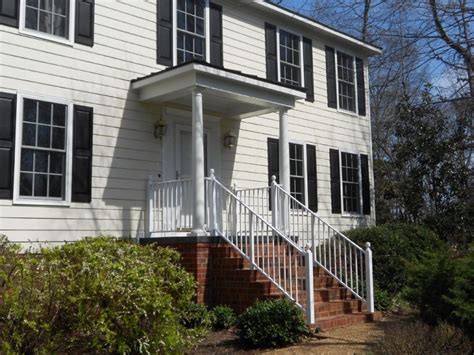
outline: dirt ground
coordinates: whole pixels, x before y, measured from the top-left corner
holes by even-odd
[[[291,347],[281,349],[252,351],[246,350],[241,348],[234,333],[230,331],[214,332],[200,344],[200,346],[189,354],[319,354],[323,355],[342,354],[365,354],[374,352],[374,343],[384,335],[384,330],[395,322],[403,321],[403,317],[391,316],[372,323],[363,323],[319,333],[310,338],[306,339],[301,343]]]

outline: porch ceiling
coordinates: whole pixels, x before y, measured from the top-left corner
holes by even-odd
[[[167,103],[182,106],[191,107],[191,94],[194,89],[201,89],[203,93],[203,105],[204,111],[225,117],[241,119],[278,110],[282,108],[293,108],[298,100],[304,99],[306,96],[304,88],[295,88],[272,82],[268,80],[221,68],[202,62],[192,62],[164,70],[132,81],[131,87],[138,95],[140,101],[145,102]]]

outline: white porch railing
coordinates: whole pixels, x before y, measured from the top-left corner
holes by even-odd
[[[299,306],[305,310],[308,324],[314,323],[313,257],[310,249],[305,250],[275,228],[216,179],[212,170],[207,182],[207,206],[209,218],[209,227],[211,231],[220,236],[233,246],[240,254],[250,262],[252,268],[259,271],[264,275],[282,292]]]
[[[158,182],[151,177],[148,181],[147,186],[147,207],[146,230],[149,235],[158,232],[162,233],[171,232],[189,231],[192,227],[192,183],[191,179],[162,182]]]
[[[366,302],[370,313],[374,311],[373,281],[372,268],[372,252],[368,242],[365,250],[353,242],[288,193],[278,185],[273,176],[272,187],[255,188],[246,190],[238,190],[237,195],[247,204],[254,209],[278,230],[300,247],[311,246],[314,262],[338,280],[342,285],[348,289],[358,298]]]

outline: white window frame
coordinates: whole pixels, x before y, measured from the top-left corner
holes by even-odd
[[[210,63],[210,9],[209,0],[204,0],[205,2],[204,16],[205,30],[205,61]],[[177,34],[178,30],[177,25],[177,0],[172,0],[172,25],[173,37],[172,44],[173,56],[172,54],[173,62],[173,66],[177,66]]]
[[[356,116],[359,116],[358,99],[359,94],[358,89],[357,75],[356,60],[356,56],[348,51],[344,51],[336,49],[334,54],[335,58],[336,78],[336,86],[337,106],[337,110],[340,112]],[[355,103],[355,111],[346,110],[340,107],[339,92],[339,84],[338,63],[338,53],[340,53],[352,57],[353,62],[354,74],[354,81]]]
[[[360,153],[354,151],[348,150],[339,150],[339,165],[340,181],[341,203],[341,215],[344,217],[359,217],[363,216],[362,210],[363,206],[362,195],[362,183],[361,164],[361,160]],[[359,213],[351,212],[346,212],[344,209],[344,195],[343,186],[342,161],[342,155],[343,153],[356,155],[358,160],[358,168],[359,202]]]
[[[76,0],[69,0],[69,15],[68,22],[69,26],[68,33],[68,38],[65,38],[42,32],[38,30],[33,30],[25,27],[26,9],[26,0],[20,0],[20,9],[19,13],[20,19],[19,28],[19,32],[26,35],[29,35],[47,40],[69,45],[73,46],[75,35],[75,20]]]
[[[276,46],[277,44],[277,74],[278,82],[281,82],[281,70],[280,47],[280,31],[282,30],[295,36],[299,37],[300,65],[300,87],[305,88],[304,75],[304,64],[303,41],[303,36],[288,29],[280,26],[276,26],[277,41]]]
[[[303,166],[304,188],[304,201],[303,205],[307,208],[308,208],[308,186],[307,165],[307,146],[308,144],[316,146],[314,143],[311,143],[299,140],[293,140],[289,139],[289,144],[293,144],[300,145],[303,147]],[[291,166],[290,168],[290,180],[291,178]],[[290,189],[289,193],[291,194],[291,186]]]
[[[24,93],[17,93],[17,100],[16,128],[15,139],[15,157],[14,180],[14,189],[13,204],[24,205],[57,206],[70,206],[71,202],[72,188],[72,169],[73,137],[73,102],[71,101],[55,97],[43,96]],[[21,157],[23,130],[23,107],[24,99],[29,99],[49,102],[68,106],[67,107],[66,134],[66,154],[65,171],[64,175],[65,179],[64,184],[65,184],[64,199],[45,197],[20,196],[20,175]]]

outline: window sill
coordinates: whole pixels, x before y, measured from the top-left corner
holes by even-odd
[[[64,45],[69,47],[73,47],[75,43],[71,40],[64,38],[56,36],[43,33],[39,31],[30,30],[26,29],[19,29],[18,32],[20,35],[31,38],[46,40],[46,41]]]
[[[354,214],[348,213],[344,213],[340,215],[342,216],[340,217],[345,218],[365,218],[365,215],[361,214]]]
[[[17,198],[13,200],[13,205],[34,206],[40,206],[61,207],[70,207],[70,202],[66,201],[55,200],[43,199],[31,199],[21,198]]]

